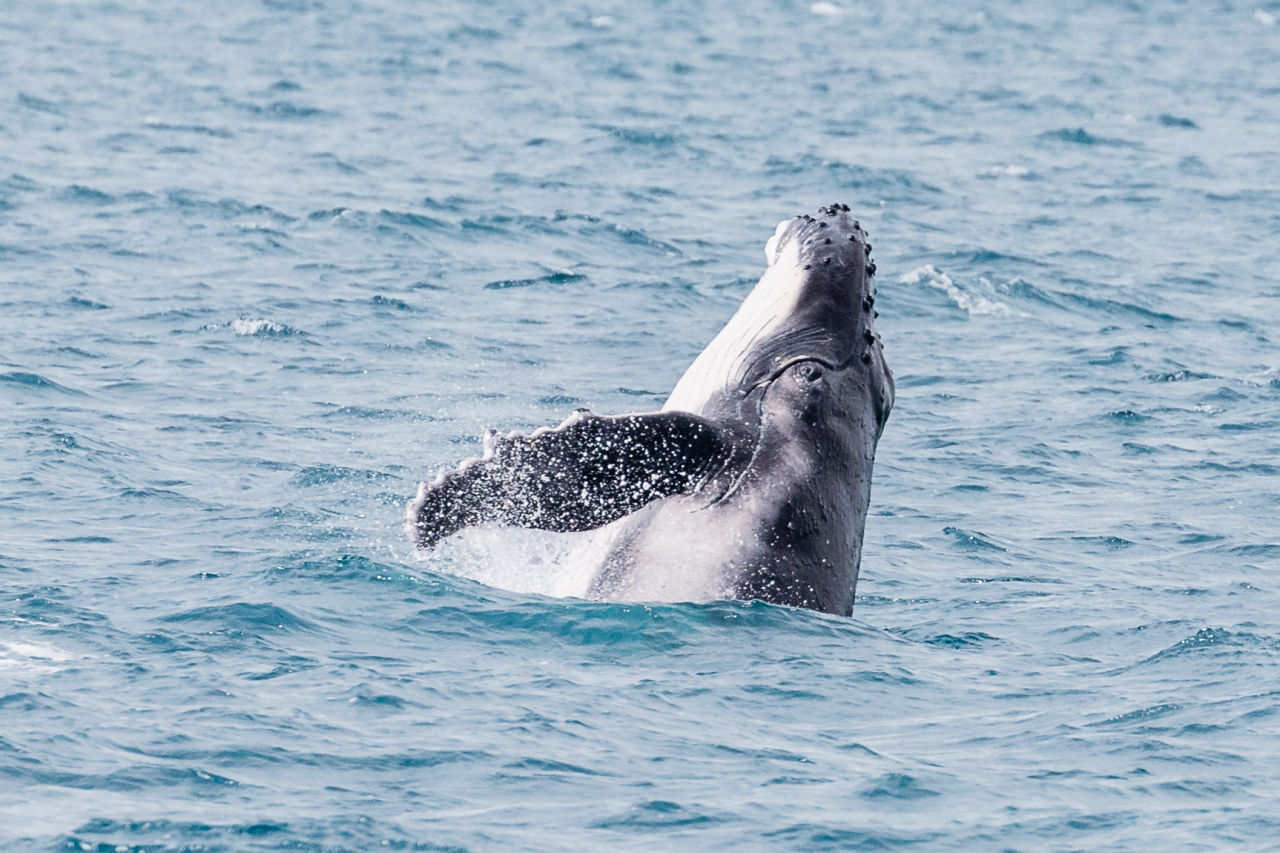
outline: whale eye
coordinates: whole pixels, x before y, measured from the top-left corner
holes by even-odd
[[[823,374],[823,366],[819,363],[815,361],[805,361],[796,365],[794,369],[794,374],[798,381],[810,383],[815,382],[821,378]]]

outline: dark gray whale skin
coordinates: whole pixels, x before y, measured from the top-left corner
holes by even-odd
[[[660,412],[603,417],[580,409],[558,427],[529,434],[485,435],[484,454],[422,485],[407,511],[407,528],[419,548],[430,548],[445,537],[469,525],[498,524],[562,531],[601,530],[589,547],[600,563],[587,593],[592,598],[629,601],[752,599],[846,615],[851,612],[859,567],[875,450],[893,403],[894,385],[874,323],[873,264],[865,232],[838,203],[781,223],[766,247],[769,268],[733,318],[689,368]]]

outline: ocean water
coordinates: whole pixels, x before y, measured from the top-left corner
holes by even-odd
[[[3,2],[0,47],[0,848],[19,850],[711,849],[1148,850],[1274,849],[1280,834],[1280,227],[1280,6],[1273,2],[608,2],[573,4],[275,0],[195,4]],[[401,531],[403,506],[422,478],[477,451],[480,431],[552,425],[578,405],[606,412],[654,409],[760,275],[763,243],[779,220],[833,201],[847,202],[870,232],[879,269],[879,322],[899,396],[879,451],[853,619],[754,603],[630,605],[584,602],[556,535],[477,530],[420,559]]]

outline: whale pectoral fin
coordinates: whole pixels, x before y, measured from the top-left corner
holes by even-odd
[[[655,499],[691,491],[722,465],[728,454],[728,439],[708,420],[680,411],[603,417],[580,411],[556,428],[539,430],[529,435],[486,436],[484,457],[465,461],[457,469],[420,486],[417,497],[408,505],[407,524],[418,547],[428,548],[466,526],[489,523],[565,532],[595,529],[636,510]]]

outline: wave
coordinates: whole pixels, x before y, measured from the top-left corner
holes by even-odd
[[[60,393],[77,396],[87,396],[85,392],[66,386],[33,372],[21,371],[0,372],[0,382],[43,391],[54,391]]]
[[[1013,312],[1008,305],[996,300],[970,293],[958,287],[949,275],[936,269],[933,265],[929,264],[918,267],[899,277],[898,283],[908,286],[926,285],[944,293],[956,307],[963,311],[971,317],[990,316],[1007,316]]]
[[[231,604],[203,606],[160,617],[158,621],[168,624],[197,626],[215,634],[246,633],[257,635],[282,631],[316,631],[320,626],[283,607],[268,603],[236,602]]]

